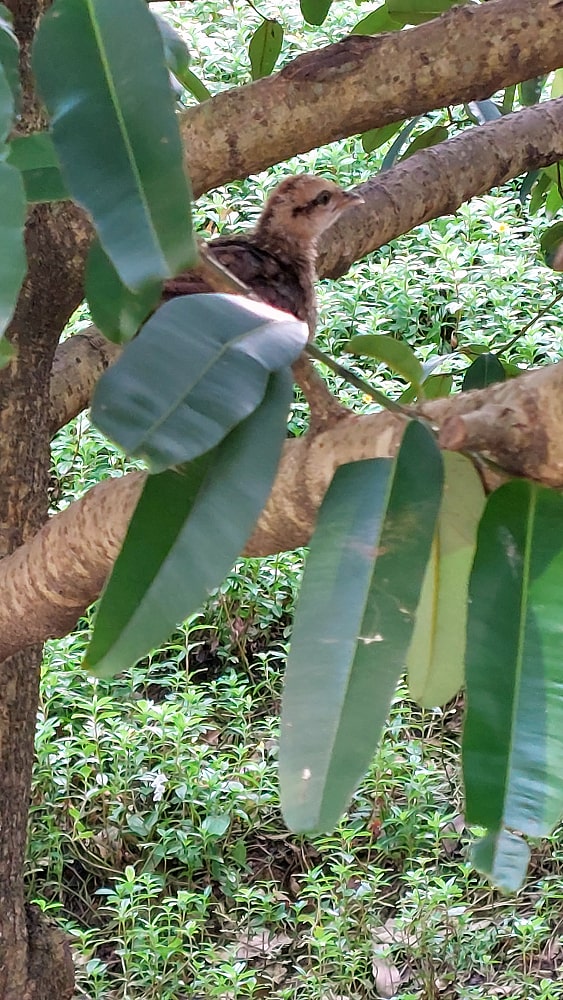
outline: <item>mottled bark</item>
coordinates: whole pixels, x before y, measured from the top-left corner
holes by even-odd
[[[50,376],[54,353],[62,329],[81,298],[82,261],[89,236],[87,226],[74,206],[37,207],[30,213],[25,233],[29,270],[8,337],[18,353],[0,377],[0,557],[16,548],[23,540],[34,535],[48,514]],[[41,647],[33,646],[0,664],[0,1000],[69,1000],[73,992],[69,964],[63,962],[64,944],[37,915],[32,915],[24,906],[23,871],[41,655]],[[18,131],[27,132],[43,125],[41,110],[33,94],[30,71],[30,47],[38,16],[48,6],[48,2],[12,2],[10,6],[21,47],[21,62],[24,93]]]
[[[301,55],[280,72],[248,86],[224,92],[184,113],[181,128],[186,150],[186,160],[196,195],[235,178],[242,178],[292,156],[346,136],[450,104],[486,98],[500,88],[563,66],[563,5],[554,6],[547,0],[491,0],[487,3],[462,5],[419,27],[373,37],[352,36],[320,50]]]
[[[97,485],[82,499],[51,519],[33,539],[0,563],[0,589],[4,597],[0,608],[0,659],[26,642],[67,634],[88,603],[96,598],[119,550],[145,477],[143,473],[135,473]],[[439,431],[440,446],[455,450],[478,451],[511,474],[527,477],[554,488],[563,488],[563,362],[482,391],[460,394],[424,404],[413,412],[423,413]],[[347,415],[327,431],[287,442],[270,498],[247,545],[245,555],[261,556],[307,544],[313,529],[317,511],[337,467],[351,461],[395,455],[406,419],[389,411],[361,416]],[[490,482],[497,486],[500,478],[496,472]]]

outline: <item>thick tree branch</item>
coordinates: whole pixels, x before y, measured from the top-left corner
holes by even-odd
[[[244,87],[224,92],[184,113],[181,127],[195,195],[233,179],[242,178],[292,156],[346,136],[443,106],[487,97],[500,88],[563,66],[563,6],[554,6],[547,0],[490,0],[487,4],[461,6],[417,28],[371,37],[354,35],[323,49],[300,56],[279,73]]]
[[[28,643],[67,633],[85,608],[98,594],[118,552],[144,480],[143,473],[134,473],[102,483],[49,522],[31,541],[0,562],[0,660]],[[427,403],[419,409],[439,431],[441,446],[483,451],[514,475],[526,476],[556,488],[563,488],[563,362],[482,391],[463,394]],[[337,466],[352,461],[395,454],[404,424],[404,417],[383,412],[364,416],[349,415],[324,433],[287,442],[272,493],[246,549],[246,554],[258,556],[306,544],[314,526],[317,511]]]
[[[425,221],[455,211],[463,202],[531,169],[548,165],[563,158],[563,97],[519,112],[483,126],[471,128],[434,148],[422,151],[360,187],[365,204],[350,212],[326,233],[322,244],[318,268],[320,277],[335,277],[344,274],[353,262]],[[52,426],[55,431],[88,406],[95,382],[119,351],[92,327],[59,346],[57,353],[51,389]]]

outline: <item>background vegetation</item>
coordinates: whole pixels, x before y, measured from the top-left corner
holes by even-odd
[[[396,996],[402,1000],[503,997],[554,1000],[560,993],[563,852],[559,835],[536,849],[526,887],[513,899],[494,892],[468,865],[458,772],[461,703],[431,713],[397,697],[381,749],[348,814],[333,835],[310,841],[288,835],[278,810],[276,743],[281,677],[302,565],[298,552],[239,565],[217,595],[147,662],[113,682],[91,681],[79,668],[90,624],[48,647],[42,684],[28,869],[30,895],[73,933],[79,958],[77,995],[91,999],[182,1000],[213,997],[321,1000]],[[538,241],[547,219],[522,207],[517,184],[466,205],[455,216],[422,227],[353,268],[343,281],[321,285],[320,346],[338,354],[352,333],[384,332],[409,341],[422,361],[458,348],[438,369],[459,379],[477,345],[497,348],[525,329],[557,295],[561,281],[541,261]],[[336,144],[201,199],[195,212],[198,228],[211,234],[247,228],[254,221],[267,191],[290,170],[318,172],[348,187],[370,177],[390,146],[367,155],[358,139]],[[213,91],[250,79],[245,49],[261,18],[250,4],[211,10],[208,3],[162,4],[174,24],[184,30],[193,55],[192,67]],[[124,460],[82,417],[60,432],[54,446],[52,506],[59,510],[95,482],[124,470]],[[520,368],[563,357],[563,308],[558,301],[512,344],[508,360]],[[339,38],[350,12],[335,5],[325,25],[315,30],[284,10],[284,56]],[[385,370],[344,357],[342,361],[397,397],[405,387]],[[359,391],[336,381],[340,391],[362,408],[372,405]],[[297,400],[290,430],[301,433],[304,411]],[[263,5],[260,13],[275,16],[274,5]]]

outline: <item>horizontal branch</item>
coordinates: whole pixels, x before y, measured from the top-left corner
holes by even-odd
[[[181,127],[187,163],[195,195],[237,178],[242,178],[299,153],[366,130],[444,106],[488,97],[502,87],[554,70],[563,65],[563,5],[554,6],[549,0],[490,0],[485,4],[468,4],[454,8],[442,16],[412,29],[375,36],[350,36],[337,43],[296,58],[277,74],[243,87],[224,92],[182,114]]]
[[[134,473],[104,482],[90,490],[85,497],[51,519],[33,539],[0,562],[0,661],[28,644],[67,633],[88,604],[97,597],[117,555],[144,480],[144,473]],[[563,362],[477,392],[461,394],[427,403],[420,410],[438,430],[442,447],[482,452],[512,474],[525,476],[553,487],[563,488]],[[260,556],[306,544],[314,527],[317,511],[337,467],[351,461],[395,455],[402,432],[405,417],[385,412],[361,416],[348,415],[324,433],[287,442],[272,493],[246,549],[246,555]]]
[[[318,265],[319,277],[336,277],[345,273],[353,262],[426,221],[454,211],[464,202],[528,170],[551,164],[563,158],[563,97],[516,113],[482,126],[467,129],[457,136],[430,149],[423,150],[358,188],[364,199],[364,205],[339,220],[324,236]],[[93,326],[58,347],[51,389],[52,425],[55,431],[88,406],[95,383],[106,367],[119,352],[119,348],[105,340]]]

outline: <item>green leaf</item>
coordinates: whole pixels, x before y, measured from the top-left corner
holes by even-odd
[[[15,110],[19,109],[21,94],[21,88],[19,62],[19,43],[13,28],[13,18],[11,13],[4,4],[0,3],[0,64],[3,68],[12,96],[12,105]]]
[[[504,381],[507,376],[502,365],[497,356],[488,352],[482,354],[470,365],[465,374],[462,385],[462,391],[468,391],[474,389],[482,389],[492,384]]]
[[[422,116],[417,116],[402,125],[398,135],[385,155],[380,168],[381,173],[391,168],[395,163],[407,139],[420,121]]]
[[[387,5],[383,4],[361,19],[352,29],[351,34],[368,35],[374,35],[383,32],[387,32],[397,30],[399,24],[390,15]]]
[[[404,160],[420,150],[428,148],[441,142],[448,138],[448,130],[447,126],[437,125],[426,130],[417,136],[410,144],[402,155],[400,159]]]
[[[459,0],[386,0],[386,5],[390,14],[394,20],[403,25],[409,24],[416,25],[423,23],[440,15],[456,4]]]
[[[563,242],[563,222],[559,222],[552,225],[544,231],[540,240],[540,247],[546,264],[556,270],[563,270],[563,262],[561,259],[561,254],[558,252]]]
[[[467,612],[468,585],[476,544],[477,527],[486,501],[480,478],[471,462],[459,454],[444,451],[443,456],[445,477],[442,500],[430,557],[426,571],[412,639],[407,658],[409,690],[413,699],[423,706],[445,705],[463,686]]]
[[[516,892],[521,886],[525,877],[531,854],[529,847],[522,838],[511,832],[504,830],[497,833],[491,834],[483,838],[473,846],[471,853],[471,859],[476,868],[489,877],[495,885],[507,892]]]
[[[396,461],[380,459],[349,464],[338,469],[319,512],[298,603],[284,686],[280,748],[280,775],[282,806],[287,825],[295,831],[325,830],[334,827],[373,756],[406,655],[440,501],[442,482],[442,464],[439,450],[429,432],[416,421],[407,426]]]
[[[282,47],[284,32],[282,25],[276,20],[263,20],[258,29],[254,32],[249,45],[249,55],[253,81],[269,75],[273,70]]]
[[[558,821],[563,810],[563,662],[561,642],[563,623],[563,495],[527,481],[510,481],[490,496],[478,531],[478,544],[470,582],[466,664],[467,707],[463,746],[467,823],[480,825],[490,831],[515,830],[534,837],[547,835]]]
[[[306,343],[307,331],[305,325],[287,314],[264,304],[231,295],[199,294],[175,298],[159,308],[115,363],[100,379],[93,399],[92,418],[100,430],[118,443],[128,454],[143,458],[154,472],[189,461],[213,447],[237,424],[255,409],[264,395],[270,372],[285,367],[296,360]]]
[[[177,78],[181,80],[182,75],[189,70],[190,62],[190,56],[188,47],[183,38],[178,34],[167,20],[156,13],[152,12],[152,14],[159,30],[164,49],[165,62],[168,68],[173,74]]]
[[[312,25],[319,26],[323,23],[329,11],[332,4],[332,0],[300,0],[300,8],[306,22]]]
[[[98,241],[94,240],[90,248],[87,262],[85,282],[85,293],[94,323],[109,340],[118,343],[126,342],[132,339],[148,316],[159,303],[161,296],[161,285],[158,281],[146,285],[136,294],[124,285],[113,265]]]
[[[549,189],[552,183],[551,179],[544,169],[542,170],[532,192],[529,209],[532,214],[535,214],[543,205],[546,199],[548,189]]]
[[[202,823],[201,830],[209,836],[219,837],[223,836],[229,828],[231,820],[230,814],[219,814],[206,816]]]
[[[497,120],[503,115],[496,103],[489,99],[486,100],[469,102],[466,106],[467,111],[470,116],[477,124],[482,125],[488,122]]]
[[[404,122],[401,121],[370,130],[363,134],[361,138],[363,148],[366,153],[372,152],[394,136],[403,126]]]
[[[550,95],[551,99],[555,99],[563,95],[563,68],[560,68],[554,73],[552,82],[551,91]]]
[[[0,338],[12,318],[27,267],[24,240],[24,230],[27,206],[22,179],[18,171],[8,163],[0,161],[0,246],[2,250],[2,258],[0,264]]]
[[[540,100],[543,88],[548,77],[544,75],[536,78],[521,82],[518,87],[520,103],[524,106],[532,106],[538,103]]]
[[[547,217],[550,219],[555,215],[563,203],[563,198],[558,184],[553,183],[548,192],[545,204],[545,209]]]
[[[443,373],[429,376],[424,382],[422,388],[422,393],[425,399],[435,399],[445,397],[451,394],[453,383],[453,376],[448,373]]]
[[[375,334],[354,336],[344,347],[348,352],[371,357],[385,364],[404,378],[418,387],[424,379],[424,372],[421,364],[409,344],[387,335]]]
[[[262,404],[217,447],[177,472],[170,471],[148,478],[130,524],[124,544],[103,594],[85,664],[88,670],[103,677],[128,667],[165,639],[175,625],[196,610],[223,579],[240,553],[269,494],[286,434],[286,419],[292,396],[292,373],[284,370],[271,376]]]
[[[74,199],[91,213],[101,242],[125,284],[135,291],[151,280],[167,278],[194,264],[197,257],[190,214],[190,193],[183,166],[183,154],[168,73],[164,64],[162,42],[155,22],[145,3],[137,0],[57,0],[41,19],[33,50],[33,66],[42,95],[51,116],[53,137],[68,187]]]
[[[28,202],[37,203],[58,200],[65,200],[71,197],[62,177],[59,160],[51,136],[46,132],[38,132],[24,136],[16,137],[9,143],[7,160],[21,172]]]
[[[512,85],[505,88],[501,109],[502,114],[507,114],[512,112],[516,93],[516,85]]]

